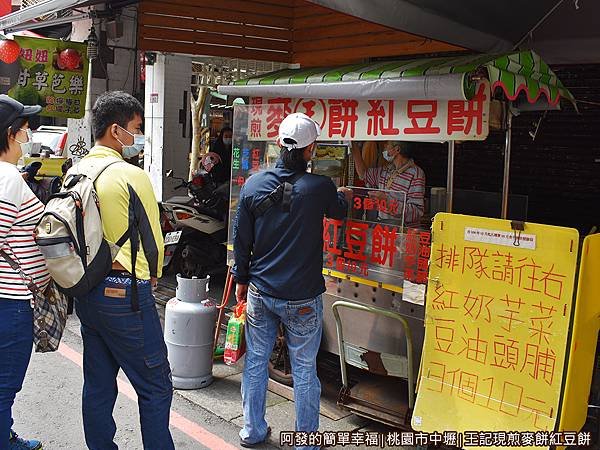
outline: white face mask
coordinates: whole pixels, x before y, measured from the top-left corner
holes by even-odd
[[[129,145],[124,145],[121,141],[117,139],[117,140],[122,146],[122,155],[124,159],[129,159],[134,157],[138,155],[143,151],[145,143],[145,138],[144,134],[134,134],[123,128],[123,127],[118,126],[123,130],[134,138],[133,144]]]
[[[19,143],[23,155],[28,155],[32,153],[33,147],[33,133],[31,129],[22,129],[21,127],[20,131],[22,131],[26,132],[28,138],[28,142],[22,142],[15,138],[15,141]]]
[[[232,145],[232,138],[223,138],[223,143],[227,146],[228,146]]]
[[[388,150],[384,150],[382,154],[382,155],[386,161],[391,162],[394,160],[396,155],[390,155]]]

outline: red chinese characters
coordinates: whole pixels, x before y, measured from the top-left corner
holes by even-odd
[[[428,278],[429,260],[431,252],[431,236],[430,232],[416,230],[411,228],[407,230],[404,253],[404,278],[409,281],[420,284],[426,284]]]
[[[49,57],[48,50],[42,49],[37,49],[35,55],[35,62],[40,63],[47,63]]]
[[[339,234],[342,227],[343,221],[339,220],[326,218],[324,221],[323,231],[324,229],[323,237],[323,241],[324,245],[323,250],[325,254],[341,255],[342,251],[338,246],[339,242]]]
[[[405,238],[404,267],[404,278],[409,281],[414,282],[416,281],[416,270],[418,254],[418,233],[416,229],[408,228]]]
[[[443,353],[454,354],[452,347],[454,343],[455,329],[455,320],[451,319],[433,318],[435,326],[435,344],[436,342],[435,350]]]
[[[400,206],[400,202],[396,199],[390,198],[375,199],[370,197],[356,196],[353,200],[353,209],[360,211],[378,211],[389,214],[394,215],[398,215]]]
[[[489,100],[489,84],[483,83],[477,87],[476,95],[468,102],[462,99],[454,100],[405,99],[369,99],[361,100],[350,98],[324,99],[304,98],[273,98],[253,97],[250,103],[248,125],[248,134],[255,139],[271,139],[276,137],[279,123],[289,114],[293,112],[304,113],[316,122],[322,129],[321,140],[355,139],[362,140],[384,140],[404,136],[405,140],[420,140],[419,138],[433,137],[437,140],[456,139],[462,140],[481,139],[487,131]]]
[[[560,376],[564,369],[564,343],[568,335],[569,319],[568,300],[564,299],[567,290],[566,275],[563,262],[525,248],[520,249],[483,242],[476,244],[466,239],[462,244],[457,235],[449,234],[449,238],[435,244],[431,263],[436,279],[430,284],[426,318],[427,348],[434,352],[426,364],[435,376],[428,375],[430,382],[426,389],[452,397],[469,409],[473,404],[515,419],[512,423],[527,429],[549,430],[555,425],[553,413],[558,403],[557,394],[538,396],[542,388],[557,393],[560,388]],[[408,232],[406,250],[414,253],[418,243],[417,232]],[[497,239],[501,237],[500,231],[489,231],[489,237]]]
[[[484,105],[486,98],[485,84],[481,84],[474,98],[467,102],[460,100],[452,100],[448,102],[447,134],[450,135],[457,132],[469,135],[475,121],[476,135],[481,135],[483,131],[483,125]]]
[[[359,274],[363,276],[368,276],[368,267],[361,259],[361,251],[364,256],[364,245],[366,245],[366,230],[361,226],[346,228],[345,240],[346,246],[342,237],[342,232],[344,221],[340,220],[324,218],[323,235],[323,242],[324,260],[326,267],[334,269],[340,272]],[[344,252],[340,246],[348,249],[348,244],[352,250]],[[358,225],[363,225],[359,222]]]
[[[299,106],[302,106],[304,110],[304,114],[311,118],[315,116],[315,107],[318,103],[314,100],[303,100],[298,103],[298,104],[296,108],[296,113],[297,111]]]
[[[346,243],[348,251],[344,252],[344,257],[361,261],[365,261],[367,258],[365,254],[365,250],[367,243],[367,231],[369,227],[367,223],[347,220],[346,225]]]
[[[27,61],[32,61],[33,59],[33,49],[29,48],[22,48],[21,50],[20,57],[26,60]]]
[[[394,108],[395,104],[394,100],[389,100],[385,101],[381,100],[369,100],[369,109],[367,113],[368,119],[368,127],[367,134],[370,136],[376,136],[380,135],[387,136],[395,136],[400,134],[400,129],[394,126]]]
[[[328,109],[325,101],[321,99],[317,100],[307,99],[301,99],[297,100],[293,109],[293,112],[304,113],[313,120],[319,125],[321,129],[325,129],[328,121]]]
[[[262,97],[254,97],[251,99],[250,118],[250,129],[249,133],[251,138],[260,138],[262,134],[262,119],[263,109],[262,105],[263,101]]]
[[[252,171],[256,172],[259,171],[261,162],[261,153],[260,149],[253,149],[251,153],[252,157],[251,161],[252,163]]]
[[[357,108],[358,106],[358,101],[354,100],[328,100],[329,111],[328,132],[329,138],[338,137],[345,138],[347,137],[354,138],[356,131],[356,124],[358,120]]]
[[[437,117],[438,107],[438,102],[430,100],[409,100],[407,104],[407,115],[411,122],[412,127],[404,128],[404,133],[409,134],[440,134],[440,128],[433,126],[433,120]]]
[[[394,257],[397,251],[396,244],[397,234],[397,230],[395,227],[383,226],[378,224],[373,228],[372,251],[371,261],[377,264],[393,267],[394,261]]]
[[[250,111],[250,115],[254,117],[259,117],[262,115],[263,111],[263,98],[261,97],[252,97],[250,103],[251,106]]]
[[[420,284],[426,284],[428,277],[429,261],[431,250],[431,232],[419,232],[419,249],[418,258],[417,275],[416,282]]]
[[[401,250],[399,246],[401,237],[399,228],[393,225],[371,224],[362,221],[325,219],[323,231],[323,248],[325,265],[339,271],[360,274],[367,277],[369,268],[374,265],[388,267],[393,269],[397,266],[398,255]]]
[[[291,113],[290,105],[291,99],[279,98],[269,99],[267,109],[267,138],[272,139],[278,137],[279,126],[285,117]]]
[[[519,360],[519,344],[517,340],[506,337],[502,335],[495,335],[492,348],[494,353],[493,360],[490,365],[494,367],[516,371]]]

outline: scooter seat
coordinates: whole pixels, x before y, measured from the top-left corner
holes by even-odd
[[[184,205],[190,206],[194,206],[194,198],[187,196],[174,196],[165,201],[164,203],[170,203]]]

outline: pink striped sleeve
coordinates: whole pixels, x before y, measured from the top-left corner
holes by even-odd
[[[372,168],[368,168],[366,171],[365,176],[365,182],[367,186],[368,187],[376,189],[378,186],[377,180],[379,175],[378,174],[378,170],[379,172],[380,168],[376,167]]]
[[[425,179],[425,175],[422,169],[415,165],[415,171],[407,193],[405,215],[405,224],[415,226],[419,223],[424,212]]]

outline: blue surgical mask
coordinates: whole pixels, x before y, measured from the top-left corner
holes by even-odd
[[[145,142],[145,136],[142,134],[134,134],[123,128],[119,126],[119,127],[134,138],[133,144],[129,145],[124,145],[121,141],[117,139],[122,146],[122,155],[124,159],[129,159],[134,157],[138,155],[143,151]]]
[[[382,154],[383,157],[386,161],[391,162],[394,160],[395,156],[391,155],[390,155],[388,150],[384,150]]]
[[[228,146],[232,145],[232,138],[223,138],[223,143]]]

